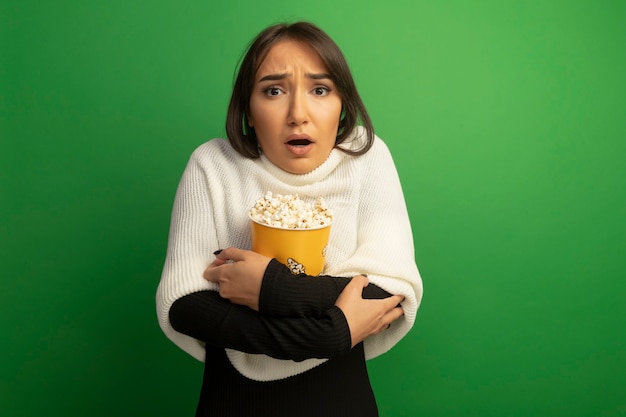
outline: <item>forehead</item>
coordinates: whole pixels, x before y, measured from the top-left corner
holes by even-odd
[[[273,45],[260,65],[257,72],[257,79],[265,75],[275,73],[290,73],[299,70],[315,73],[323,73],[328,72],[326,65],[318,53],[312,47],[305,43],[291,40],[285,40]]]

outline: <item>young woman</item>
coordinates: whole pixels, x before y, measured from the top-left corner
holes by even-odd
[[[215,139],[202,144],[192,155],[181,180],[174,203],[167,256],[157,295],[157,312],[162,330],[176,345],[206,364],[196,416],[361,416],[379,415],[364,361],[385,353],[411,329],[422,295],[421,279],[415,264],[412,233],[399,179],[388,149],[376,135],[342,53],[329,36],[308,22],[270,26],[255,38],[241,64],[233,91],[227,118],[227,140]],[[278,261],[250,251],[249,210],[268,191],[313,200],[321,196],[334,213],[324,272],[320,276],[294,275]]]

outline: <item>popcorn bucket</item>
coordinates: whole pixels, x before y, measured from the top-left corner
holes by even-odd
[[[316,228],[287,229],[261,224],[251,219],[251,236],[252,250],[263,255],[276,259],[287,266],[293,274],[303,273],[315,276],[320,274],[324,268],[326,250],[329,237],[331,224]]]

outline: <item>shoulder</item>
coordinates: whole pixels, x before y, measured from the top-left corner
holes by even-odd
[[[386,143],[376,134],[374,134],[374,139],[371,148],[364,154],[351,157],[357,164],[370,165],[380,165],[380,164],[393,166],[393,161],[391,153]],[[361,126],[357,126],[347,141],[347,148],[352,150],[361,148],[367,140],[367,131]]]
[[[191,159],[201,160],[224,157],[230,157],[236,153],[232,147],[226,139],[219,138],[215,138],[205,142],[200,145],[193,151],[191,155]]]
[[[204,170],[215,170],[220,168],[227,169],[238,169],[238,167],[245,167],[252,163],[252,160],[244,157],[235,151],[227,139],[214,138],[198,146],[191,154],[188,165],[199,167]]]
[[[341,148],[352,151],[362,149],[368,139],[367,130],[362,126],[356,126],[352,133],[348,137],[340,146]],[[381,154],[390,155],[390,151],[384,141],[376,134],[374,134],[374,140],[371,148],[363,155],[374,155]]]
[[[372,147],[365,154],[354,157],[356,163],[359,167],[358,171],[360,172],[362,182],[372,184],[376,183],[389,185],[393,183],[397,180],[398,176],[397,168],[388,145],[376,134]]]
[[[387,145],[381,138],[376,135],[374,141],[372,148],[370,150],[373,155],[379,156],[383,156],[391,158],[391,153]]]

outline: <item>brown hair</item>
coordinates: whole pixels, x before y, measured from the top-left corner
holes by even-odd
[[[329,70],[329,74],[342,98],[342,111],[335,146],[348,154],[359,155],[366,153],[374,143],[374,128],[364,105],[359,95],[351,73],[345,58],[336,43],[320,28],[308,22],[297,22],[290,24],[284,23],[271,26],[260,32],[250,45],[240,65],[233,89],[227,113],[226,128],[227,137],[235,150],[242,155],[249,158],[258,158],[260,154],[255,131],[248,124],[249,104],[257,71],[272,46],[283,40],[290,40],[302,42],[313,48],[320,56]],[[367,133],[367,142],[358,150],[348,150],[337,145],[342,144],[360,121]]]

